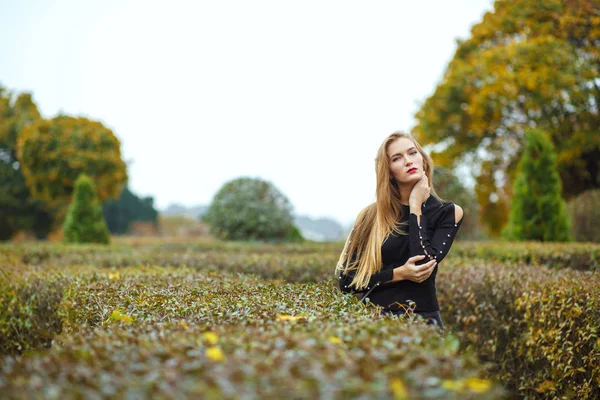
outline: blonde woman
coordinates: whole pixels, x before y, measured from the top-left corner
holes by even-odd
[[[379,148],[376,159],[376,201],[362,210],[359,214],[338,261],[335,271],[341,292],[358,294],[364,300],[367,296],[371,302],[383,307],[383,313],[400,315],[411,312],[424,316],[428,324],[437,324],[440,328],[444,328],[437,299],[435,279],[439,264],[447,254],[462,223],[463,211],[461,207],[451,202],[444,201],[437,196],[431,182],[434,166],[431,159],[413,137],[405,133],[397,132],[388,136]]]

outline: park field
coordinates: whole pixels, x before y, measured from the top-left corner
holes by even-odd
[[[263,244],[195,239],[114,237],[111,245],[70,245],[42,242],[0,244],[0,392],[3,398],[192,398],[367,398],[400,399],[600,398],[600,245],[588,243],[559,244],[554,243],[457,242],[439,268],[437,280],[438,296],[446,331],[443,335],[417,318],[400,319],[382,315],[379,307],[338,291],[334,267],[344,243]]]

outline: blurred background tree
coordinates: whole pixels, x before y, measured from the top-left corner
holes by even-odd
[[[441,167],[435,167],[432,179],[436,193],[445,201],[450,201],[461,206],[465,211],[466,216],[457,235],[457,239],[466,240],[482,239],[481,234],[482,230],[479,224],[479,206],[473,192],[463,184],[457,176],[449,169]]]
[[[37,107],[29,93],[23,93],[15,95],[7,91],[4,87],[0,86],[0,240],[8,240],[18,231],[33,231],[38,238],[44,238],[49,234],[52,217],[44,208],[44,203],[32,197],[23,177],[22,168],[17,157],[17,140],[21,132],[41,120],[40,114]]]
[[[572,231],[576,241],[600,242],[600,189],[594,189],[582,193],[569,201],[568,208],[572,223]]]
[[[97,196],[96,188],[91,178],[84,174],[80,174],[75,183],[72,203],[69,205],[67,215],[63,227],[64,241],[68,243],[97,243],[108,244],[110,240],[109,233],[102,212],[102,208]]]
[[[44,120],[24,128],[17,141],[17,154],[27,186],[33,197],[43,201],[48,209],[57,213],[57,223],[61,223],[67,206],[70,202],[76,178],[83,172],[94,181],[100,202],[110,198],[118,198],[127,180],[126,165],[121,157],[120,143],[114,133],[99,122],[80,117],[78,118],[60,115],[50,120]]]
[[[557,145],[558,170],[562,181],[562,196],[568,199],[586,190],[600,187],[600,116],[598,108],[600,101],[600,2],[587,0],[557,1],[498,0],[480,23],[472,27],[470,39],[461,41],[438,86],[416,114],[417,124],[411,132],[419,141],[444,144],[445,148],[431,154],[438,165],[451,168],[463,164],[469,164],[476,178],[476,191],[481,217],[491,234],[498,235],[506,222],[515,168],[523,149],[524,130],[529,127],[541,128],[550,134],[552,142]]]
[[[122,191],[119,198],[115,200],[108,200],[103,203],[103,214],[110,232],[114,234],[125,234],[129,232],[130,227],[133,222],[143,221],[152,223],[158,231],[158,213],[153,204],[154,200],[152,197],[147,197],[141,198],[130,191],[126,186]]]
[[[243,177],[225,183],[215,196],[203,220],[210,225],[210,232],[215,236],[223,239],[236,240],[300,240],[301,236],[298,230],[293,224],[292,207],[288,199],[269,182],[259,179]]]
[[[519,162],[513,190],[514,196],[511,203],[509,220],[503,232],[504,237],[511,240],[568,241],[572,239],[570,222],[565,203],[561,196],[561,182],[557,170],[556,157],[553,145],[547,133],[538,129],[527,129],[525,133],[525,140],[524,151]]]

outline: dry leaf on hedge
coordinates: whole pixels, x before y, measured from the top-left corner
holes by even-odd
[[[400,378],[395,378],[391,380],[390,386],[392,391],[395,399],[400,400],[408,399],[408,392],[403,382]]]
[[[220,348],[218,347],[211,347],[206,350],[206,356],[210,359],[214,361],[221,362],[225,360],[225,358]]]

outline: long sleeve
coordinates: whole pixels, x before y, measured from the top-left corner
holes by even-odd
[[[370,290],[379,283],[379,285],[383,284],[393,279],[393,269],[384,269],[371,275],[367,288],[358,291],[355,287],[350,287],[350,284],[354,278],[356,273],[356,270],[349,271],[346,275],[341,270],[339,277],[338,276],[340,290],[345,293],[362,293],[366,292]],[[352,257],[352,261],[356,260]]]
[[[420,217],[420,226],[416,214],[410,212],[409,219],[409,234],[410,256],[423,255],[429,256],[415,264],[419,265],[425,263],[432,259],[436,259],[438,264],[442,261],[448,252],[452,244],[456,234],[462,223],[464,216],[457,224],[455,221],[455,205],[452,203],[446,206],[436,225],[435,229],[431,237],[428,236],[428,216],[424,212]]]

